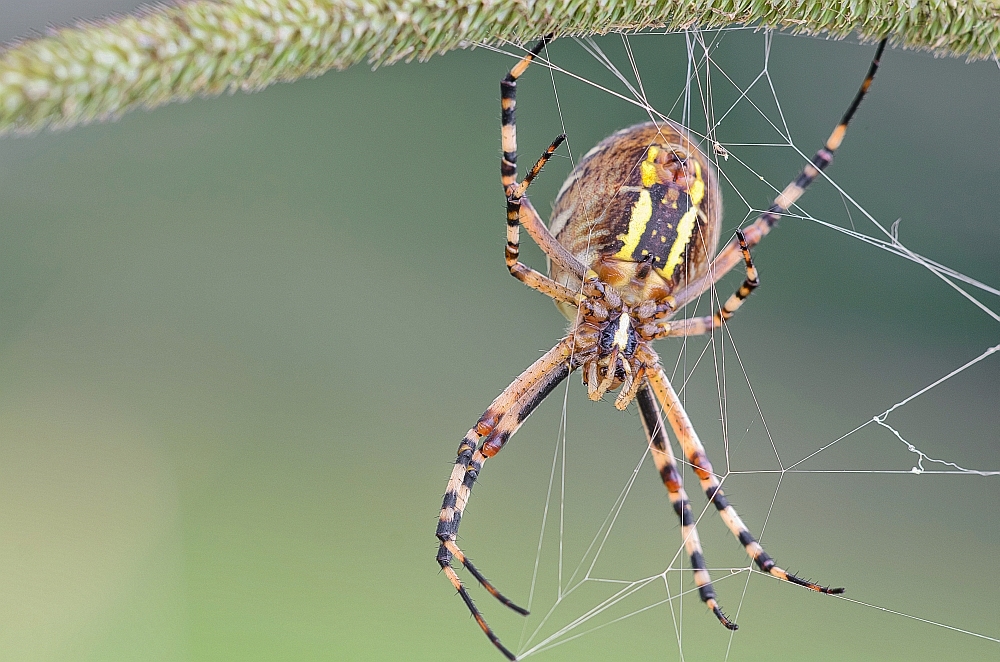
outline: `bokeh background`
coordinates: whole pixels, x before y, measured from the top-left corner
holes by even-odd
[[[457,441],[494,396],[564,330],[550,302],[511,280],[502,264],[503,200],[498,183],[498,80],[512,60],[479,49],[373,71],[364,66],[267,90],[128,114],[120,122],[0,141],[0,660],[500,660],[436,567],[433,528]],[[755,252],[764,285],[731,325],[733,339],[782,460],[787,466],[998,343],[998,323],[914,264],[805,221],[788,220]],[[769,515],[763,542],[783,566],[848,589],[847,597],[1000,639],[998,478],[871,473],[786,474],[775,499],[776,473],[731,476],[726,489],[755,532]],[[995,62],[970,63],[892,50],[830,173],[885,225],[901,217],[900,238],[912,249],[996,286],[1000,234],[998,177],[1000,73]],[[541,654],[537,660],[680,659],[729,660],[990,659],[1000,654],[1000,644],[753,576],[739,612],[740,631],[731,640],[693,596],[642,613]],[[563,400],[559,390],[484,473],[461,531],[469,553],[514,600],[526,601]],[[574,376],[567,399],[566,564],[574,568],[644,451],[638,416],[588,401]],[[992,357],[892,414],[888,422],[926,453],[976,469],[1000,469],[998,357]],[[811,154],[840,116],[864,72],[872,47],[778,34],[769,65],[795,143]],[[718,468],[725,468],[717,375],[724,372],[731,467],[742,471],[775,470],[778,465],[728,337],[693,372],[684,397]],[[679,544],[679,530],[654,471],[645,464],[593,574],[627,580],[662,571]],[[645,118],[642,110],[557,76],[571,146],[577,156],[609,132]],[[815,470],[909,470],[915,457],[885,429],[870,426],[800,467]],[[7,40],[71,20],[133,9],[133,2],[12,0],[0,5],[0,38]],[[686,62],[683,37],[633,38],[650,101],[668,109],[682,89]],[[519,94],[520,150],[530,158],[561,130],[548,72],[539,67],[526,78]],[[724,71],[745,86],[763,67],[762,35],[732,32],[715,52]],[[800,166],[790,149],[732,148],[768,181],[780,187]],[[803,202],[812,215],[871,233],[873,228],[822,182]],[[711,566],[745,566],[740,548],[711,513],[700,528]],[[724,124],[726,142],[775,140],[745,103]],[[550,526],[532,609],[541,614],[552,604],[556,579]],[[602,81],[610,79],[571,41],[550,49],[560,66]],[[473,588],[487,616],[512,647],[522,635],[522,622]],[[571,164],[560,158],[541,177],[531,197],[544,212]],[[609,591],[590,583],[551,617],[561,626]],[[770,190],[730,160],[726,171],[756,206],[766,206]],[[663,355],[690,371],[705,344],[662,344]],[[734,613],[746,586],[744,574],[717,582],[722,603]],[[652,587],[596,624],[665,598],[663,585]],[[738,226],[747,210],[730,190],[725,235]],[[691,589],[690,575],[670,574],[673,589]],[[717,82],[717,109],[735,95]],[[621,38],[609,37],[601,47],[620,54]]]

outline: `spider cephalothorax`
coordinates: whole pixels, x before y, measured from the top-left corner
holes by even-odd
[[[491,594],[522,615],[528,613],[498,592],[457,546],[458,528],[473,486],[486,460],[498,453],[539,403],[573,370],[580,369],[591,400],[618,389],[615,406],[623,410],[636,400],[652,457],[680,522],[683,540],[700,598],[726,628],[737,629],[718,603],[704,557],[690,503],[666,430],[669,426],[710,503],[761,573],[822,593],[843,592],[806,581],[784,570],[765,552],[727,500],[702,443],[651,344],[657,338],[708,334],[728,320],[759,283],[749,249],[761,240],[832,159],[850,120],[873,79],[886,40],[881,42],[859,92],[827,142],[767,210],[716,253],[721,226],[721,196],[714,168],[683,127],[668,120],[635,125],[609,136],[584,156],[561,188],[547,227],[525,196],[528,187],[566,136],[558,136],[521,181],[517,181],[515,109],[516,82],[548,42],[543,38],[501,80],[502,140],[501,179],[507,199],[506,265],[513,276],[551,298],[571,323],[568,334],[513,381],[496,399],[462,439],[441,508],[436,534],[440,543],[436,559],[485,634],[509,660],[516,659],[489,628],[451,563],[456,560]],[[671,321],[671,317],[742,262],[746,273],[742,286],[712,315]],[[519,231],[523,226],[549,260],[549,277],[519,262]]]
[[[570,336],[573,340],[573,364],[582,368],[583,380],[591,400],[600,400],[608,392],[621,388],[614,404],[623,411],[634,398],[645,377],[646,365],[643,359],[648,357],[647,343],[654,338],[661,328],[660,322],[674,310],[667,300],[661,303],[649,299],[634,307],[624,303],[620,294],[616,290],[600,280],[595,272],[590,272],[584,280],[577,315]]]

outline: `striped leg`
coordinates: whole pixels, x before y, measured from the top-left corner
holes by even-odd
[[[534,409],[569,373],[569,361],[571,345],[568,339],[563,339],[552,349],[535,362],[498,396],[460,443],[458,454],[443,500],[436,535],[440,542],[437,561],[490,641],[511,661],[516,657],[505,648],[486,622],[451,564],[452,560],[456,560],[492,595],[505,605],[523,615],[528,613],[500,593],[468,559],[456,543],[458,529],[473,486],[486,460],[498,453]]]
[[[522,198],[528,187],[557,148],[565,139],[565,134],[557,137],[540,157],[520,185],[510,187],[507,199],[507,237],[505,249],[505,263],[511,275],[530,287],[543,293],[556,301],[569,303],[573,305],[577,305],[577,293],[524,264],[519,261],[519,235]]]
[[[747,242],[742,231],[737,230],[736,235],[745,264],[746,276],[739,289],[711,316],[697,317],[662,323],[660,332],[656,334],[655,338],[701,335],[709,333],[731,318],[749,296],[760,284],[758,273],[753,263]]]
[[[653,393],[648,385],[644,385],[637,394],[636,398],[654,462],[666,487],[673,509],[680,519],[685,549],[689,555],[700,597],[725,627],[731,630],[739,629],[737,624],[726,617],[717,600],[703,554],[689,499],[684,491],[682,478],[677,468],[674,456],[665,431],[665,426],[662,415]]]
[[[517,183],[516,96],[516,81],[526,70],[532,61],[550,41],[550,37],[546,36],[537,42],[529,51],[509,72],[501,81],[501,137],[502,145],[501,178],[504,191],[508,192]]]
[[[551,261],[566,271],[574,274],[582,280],[586,277],[587,268],[565,247],[555,239],[527,197],[522,197],[520,207],[520,224]]]
[[[665,411],[670,425],[678,439],[686,458],[699,478],[701,486],[707,497],[717,509],[723,521],[761,571],[783,580],[823,593],[834,594],[843,593],[844,588],[829,588],[802,579],[777,566],[775,562],[763,549],[749,531],[734,509],[727,501],[701,442],[677,395],[654,354],[646,364],[653,366],[647,373],[647,379],[659,402]]]
[[[558,136],[536,162],[521,183],[517,183],[516,102],[516,82],[533,60],[549,41],[547,37],[540,40],[510,71],[501,82],[501,138],[502,144],[501,179],[507,199],[505,263],[511,275],[527,285],[560,302],[576,304],[576,293],[519,261],[519,248],[522,199],[531,183],[554,152],[565,139],[565,135]],[[552,249],[557,243],[541,222],[531,229],[548,237],[538,245],[553,259],[561,262],[569,252]],[[570,266],[574,268],[580,264],[574,258]]]
[[[801,196],[818,175],[829,166],[846,133],[849,124],[871,85],[878,68],[887,40],[883,39],[878,45],[866,76],[855,97],[839,123],[828,138],[823,148],[818,151],[793,182],[789,183],[776,198],[771,206],[744,230],[745,242],[751,249],[775,226],[779,219]],[[706,276],[688,285],[675,295],[678,307],[688,303],[707,289],[739,264],[742,250],[741,243],[735,239],[725,246],[714,259]]]

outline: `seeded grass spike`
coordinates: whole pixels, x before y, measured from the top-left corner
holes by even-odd
[[[421,60],[456,48],[507,41],[523,43],[543,35],[587,35],[658,28],[717,27],[734,24],[751,24],[840,37],[855,32],[874,41],[889,33],[896,44],[975,59],[994,56],[1000,45],[1000,8],[989,0],[890,0],[883,2],[808,0],[792,3],[769,0],[523,0],[194,0],[170,5],[154,5],[134,14],[54,29],[47,36],[19,41],[0,51],[0,133],[31,132],[47,126],[55,128],[112,119],[135,107],[149,108],[194,97],[261,89],[275,82],[290,81],[363,62],[378,65],[416,58]]]

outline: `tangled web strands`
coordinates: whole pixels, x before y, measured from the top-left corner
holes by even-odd
[[[957,459],[969,452],[963,439],[935,439],[914,426],[911,417],[923,406],[940,406],[939,395],[981,369],[994,369],[1000,345],[994,340],[899,396],[879,396],[885,404],[831,427],[813,430],[807,446],[797,446],[774,429],[766,402],[774,396],[754,385],[767,365],[748,366],[742,357],[757,339],[740,332],[738,321],[702,345],[687,340],[670,375],[690,405],[707,392],[690,388],[708,373],[717,390],[716,414],[723,421],[720,478],[738,497],[750,476],[773,478],[774,489],[762,521],[766,531],[774,507],[783,507],[781,518],[796,517],[797,536],[813,536],[818,523],[796,509],[795,485],[832,475],[871,495],[887,482],[908,495],[933,488],[923,476],[941,476],[946,493],[965,495],[971,481],[1000,481],[1000,468],[994,460],[984,466]],[[687,579],[683,541],[671,539],[670,546],[643,555],[665,560],[666,567],[652,575],[628,575],[616,562],[636,551],[634,534],[628,532],[629,509],[642,509],[644,519],[664,503],[638,503],[634,493],[650,480],[648,455],[637,448],[631,471],[601,521],[591,521],[587,544],[575,549],[565,523],[581,494],[572,490],[573,477],[566,467],[579,463],[583,446],[618,442],[575,431],[568,404],[580,395],[564,393],[562,417],[550,472],[527,607],[533,611],[517,648],[519,659],[560,646],[642,615],[658,614],[659,632],[673,630],[680,659],[697,647],[685,633],[694,619],[712,619],[700,609],[683,606],[697,604],[696,588]],[[745,181],[760,180],[761,148],[793,152],[805,162],[813,146],[793,139],[770,66],[772,36],[763,35],[763,68],[748,76],[715,57],[716,47],[736,30],[686,32],[687,51],[687,85],[670,108],[651,103],[652,75],[637,53],[641,40],[660,38],[650,35],[621,38],[621,49],[607,41],[580,40],[578,45],[592,56],[597,74],[576,64],[564,65],[567,42],[557,43],[532,66],[550,67],[554,89],[554,111],[572,140],[571,110],[560,98],[571,84],[583,84],[636,107],[654,121],[668,116],[690,127],[736,195],[727,197],[727,228],[749,224],[785,182],[771,179],[753,191]],[[819,235],[879,249],[882,262],[917,265],[919,288],[941,287],[944,296],[969,309],[996,334],[998,287],[946,266],[910,248],[900,237],[900,223],[882,223],[836,181],[848,166],[842,164],[816,187],[831,187],[842,200],[842,213],[810,214],[813,190],[786,216],[778,233],[802,232],[804,221],[824,228]],[[889,629],[910,622],[928,637],[959,636],[966,645],[1000,645],[1000,631],[988,624],[933,605],[896,603],[885,593],[865,584],[860,571],[847,580],[849,594],[839,598],[853,617],[877,609]],[[763,606],[753,598],[761,579],[750,564],[729,566],[712,560],[726,555],[714,546],[706,552],[713,572],[732,600],[734,614],[746,619]],[[726,140],[735,118],[749,114],[770,130],[773,139],[748,144]],[[740,637],[748,636],[743,629],[735,637],[718,636],[725,641],[718,659],[740,659]],[[995,531],[995,514],[987,507],[976,508],[981,522]],[[719,524],[706,506],[698,516],[703,531]],[[728,294],[728,285],[699,304],[710,309]],[[845,544],[844,554],[851,558],[867,556],[864,548]],[[758,435],[759,452],[747,454],[743,441]],[[525,52],[518,46],[495,49],[517,58]],[[523,115],[541,102],[534,98],[521,101]],[[641,434],[636,420],[618,420],[637,429],[617,432]],[[768,285],[768,266],[758,263],[765,289]],[[879,539],[879,531],[866,530],[857,537]],[[794,562],[816,572],[801,554]],[[570,144],[570,158],[587,146]],[[961,539],[949,543],[960,548],[973,541]],[[938,415],[945,420],[951,415],[946,406]],[[479,549],[479,559],[489,558],[489,550]],[[823,352],[821,340],[806,339]],[[768,599],[784,599],[781,592],[772,592]],[[846,143],[864,138],[849,133]],[[666,73],[657,69],[657,86]],[[892,565],[891,554],[879,568]],[[903,376],[886,376],[886,384]],[[751,499],[743,493],[741,507]],[[760,299],[747,305],[765,306]]]
[[[250,91],[366,61],[376,65],[440,54],[456,48],[508,40],[520,42],[547,33],[582,36],[620,31],[697,26],[707,28],[744,23],[843,37],[855,31],[873,40],[889,34],[896,44],[978,59],[994,56],[1000,43],[1000,20],[994,3],[984,0],[961,2],[899,0],[879,3],[836,2],[809,0],[793,3],[714,1],[696,3],[675,1],[601,0],[531,2],[447,0],[430,4],[419,0],[364,2],[347,0],[195,0],[168,6],[154,6],[138,13],[53,30],[50,35],[11,44],[0,56],[0,132],[33,131],[45,126],[62,127],[113,118],[135,107],[151,108],[170,102],[240,90]]]

